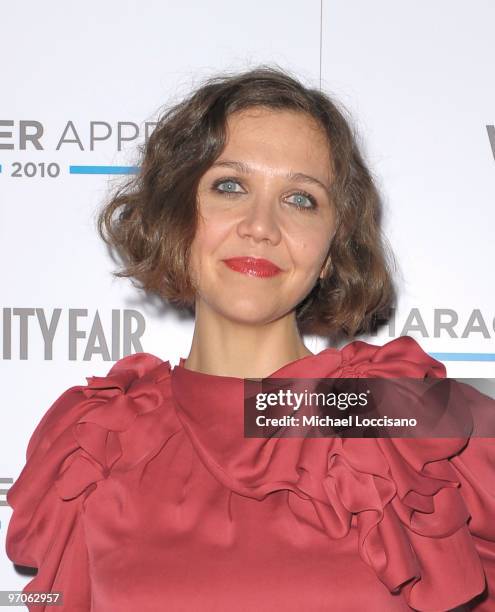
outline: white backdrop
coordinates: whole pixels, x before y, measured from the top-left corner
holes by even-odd
[[[115,176],[94,173],[96,167],[134,165],[135,150],[163,106],[175,101],[208,76],[224,69],[246,69],[267,62],[292,70],[306,83],[335,94],[353,114],[369,163],[381,187],[386,207],[386,231],[400,266],[400,300],[393,326],[384,328],[377,337],[363,339],[380,344],[404,333],[416,337],[426,351],[445,362],[450,376],[495,377],[494,309],[495,87],[492,74],[494,5],[490,0],[399,3],[388,0],[322,0],[270,0],[258,6],[223,0],[173,2],[169,1],[43,2],[29,1],[2,9],[0,128],[0,190],[2,270],[1,380],[3,393],[0,434],[0,590],[21,589],[30,578],[17,573],[3,551],[10,510],[5,504],[5,492],[24,464],[25,447],[36,422],[66,387],[85,383],[85,376],[105,374],[116,359],[128,351],[123,342],[136,329],[141,341],[129,351],[145,350],[176,364],[189,350],[194,323],[138,292],[127,280],[113,280],[109,272],[115,267],[95,232],[94,215]],[[305,338],[314,353],[327,346],[322,338]],[[108,346],[108,356],[98,350],[103,337]],[[93,167],[80,174],[70,170],[75,166]],[[451,333],[438,322],[452,320]]]

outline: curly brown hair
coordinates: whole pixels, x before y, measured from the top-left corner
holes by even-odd
[[[337,229],[331,244],[326,274],[296,307],[296,318],[300,331],[333,337],[350,336],[373,331],[390,317],[396,295],[390,272],[393,255],[381,230],[382,205],[376,185],[360,151],[346,111],[322,91],[306,87],[293,75],[278,67],[263,65],[241,73],[225,73],[210,77],[183,100],[162,112],[148,141],[139,146],[140,170],[116,188],[98,214],[97,225],[99,234],[111,250],[116,250],[125,265],[114,276],[131,278],[134,284],[174,305],[194,311],[195,293],[189,274],[189,256],[198,221],[197,190],[200,179],[220,155],[226,143],[226,121],[231,113],[251,107],[300,111],[316,119],[326,133],[332,153],[332,177],[331,194],[337,213]]]

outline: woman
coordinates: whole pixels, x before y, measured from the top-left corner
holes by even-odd
[[[140,174],[116,192],[99,215],[99,230],[104,240],[121,255],[125,265],[118,275],[131,277],[147,291],[195,312],[195,327],[190,354],[175,367],[148,352],[123,357],[103,376],[66,390],[45,414],[29,441],[26,465],[7,496],[13,511],[7,537],[7,554],[12,561],[39,569],[24,591],[62,591],[65,610],[100,612],[142,610],[267,611],[450,610],[471,602],[469,610],[495,610],[495,602],[494,451],[489,439],[244,438],[244,378],[446,377],[444,365],[428,356],[413,339],[404,336],[379,347],[359,340],[314,354],[302,343],[302,331],[336,337],[366,332],[386,317],[394,296],[379,220],[379,198],[344,115],[326,95],[303,86],[297,79],[277,69],[262,67],[248,72],[212,78],[189,97],[163,114],[144,150]]]

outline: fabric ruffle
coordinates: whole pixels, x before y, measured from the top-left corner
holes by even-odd
[[[374,571],[391,592],[396,592],[402,587],[407,603],[416,610],[448,610],[471,599],[485,588],[485,578],[480,558],[468,528],[470,512],[462,494],[458,477],[448,460],[452,453],[461,451],[462,444],[443,439],[433,452],[431,446],[423,446],[421,440],[395,439],[337,439],[328,453],[328,465],[319,478],[315,478],[316,468],[312,457],[302,456],[297,464],[302,476],[297,480],[295,492],[302,492],[310,498],[326,531],[331,538],[340,538],[348,535],[352,517],[356,515],[360,556]],[[486,509],[479,506],[473,509],[475,514],[486,514]],[[413,447],[418,460],[410,464],[408,457],[412,456]]]
[[[491,590],[495,588],[493,569],[495,557],[495,453],[493,439],[447,438],[246,438],[239,442],[244,426],[242,413],[243,391],[242,380],[228,377],[212,377],[176,367],[172,376],[174,392],[181,408],[178,414],[198,453],[216,478],[240,494],[261,500],[271,492],[286,489],[312,502],[323,528],[331,539],[348,536],[354,518],[357,529],[360,556],[392,593],[401,592],[410,608],[420,611],[446,611],[469,601],[485,590],[485,571],[490,573]],[[268,377],[376,377],[445,378],[445,366],[425,353],[411,337],[401,337],[380,347],[363,342],[354,342],[338,352],[330,349],[316,356],[319,372],[314,374],[313,357],[289,364]],[[479,485],[469,467],[478,467],[467,448],[473,445],[483,449],[484,480]],[[471,401],[490,402],[492,419],[495,414],[495,401],[473,390]],[[490,599],[479,605],[476,610],[495,610],[495,595],[490,592]],[[202,398],[195,395],[190,375],[201,378]],[[213,435],[210,419],[227,425]],[[476,527],[479,540],[470,532],[471,524]],[[326,373],[322,374],[322,362],[326,363]]]
[[[125,471],[152,457],[180,426],[174,417],[173,411],[157,410],[170,394],[170,363],[148,353],[138,353],[123,358],[114,364],[106,377],[87,377],[87,385],[76,386],[66,390],[45,413],[29,440],[25,466],[7,494],[7,501],[13,510],[6,537],[6,555],[17,565],[38,568],[38,573],[25,587],[24,592],[41,591],[55,591],[60,584],[72,611],[86,611],[90,609],[90,584],[88,572],[87,551],[80,516],[87,498],[100,482],[118,471]],[[43,606],[30,604],[32,609],[41,610]]]
[[[146,375],[144,368],[154,369],[162,362],[150,354],[140,353],[129,357],[120,362],[117,368],[112,368],[107,377],[89,377],[87,386],[81,390],[85,398],[82,406],[85,414],[73,425],[73,435],[78,447],[77,452],[73,453],[64,461],[55,484],[62,499],[69,500],[79,495],[88,487],[109,476],[112,471],[117,470],[127,471],[151,457],[164,442],[163,415],[156,410],[164,400],[163,390],[152,377]]]

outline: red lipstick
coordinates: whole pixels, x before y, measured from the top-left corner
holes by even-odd
[[[246,257],[236,257],[232,258],[222,260],[232,269],[232,270],[252,276],[259,277],[271,277],[281,272],[280,268],[270,261],[262,258]]]

